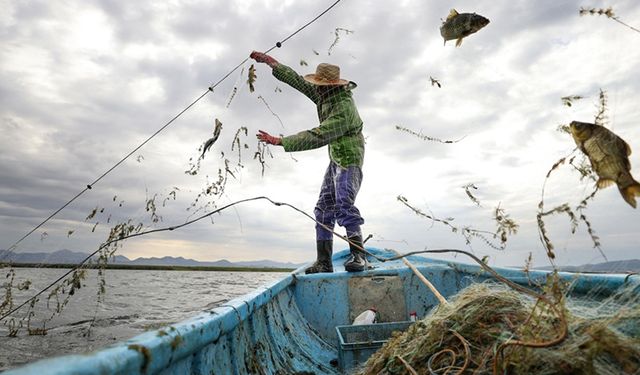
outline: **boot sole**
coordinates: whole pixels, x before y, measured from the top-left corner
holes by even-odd
[[[322,270],[314,270],[308,271],[310,270],[305,270],[305,274],[325,273],[333,273],[333,269],[324,269]]]
[[[364,271],[364,265],[345,265],[345,270],[348,272],[360,272]]]

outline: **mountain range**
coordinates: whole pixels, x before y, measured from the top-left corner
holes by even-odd
[[[167,256],[159,258],[155,257],[145,258],[140,257],[132,260],[122,255],[117,255],[108,262],[114,264],[137,265],[172,266],[194,266],[217,267],[236,267],[240,268],[245,267],[274,268],[290,268],[294,269],[299,267],[305,263],[280,262],[269,260],[246,261],[238,262],[231,262],[225,259],[211,262],[206,262],[189,259],[182,257],[175,257]],[[45,264],[78,264],[87,258],[90,254],[63,249],[51,253],[37,252],[9,252],[5,250],[0,250],[0,262],[23,263],[34,264],[32,263]]]
[[[569,272],[585,272],[608,273],[636,273],[640,272],[640,259],[633,259],[631,260],[615,261],[593,264],[587,264],[579,266],[560,266],[558,270]],[[542,269],[548,269],[551,267],[545,267]]]
[[[305,263],[280,262],[269,260],[259,260],[253,261],[231,262],[225,259],[216,261],[199,261],[182,257],[175,257],[167,256],[163,257],[137,258],[132,260],[122,255],[116,255],[109,263],[116,264],[148,266],[193,266],[216,267],[232,267],[285,268],[296,269]],[[79,264],[90,254],[63,249],[51,253],[37,252],[9,252],[0,249],[0,262],[39,264]],[[588,272],[617,273],[640,272],[640,259],[632,259],[634,260],[615,261],[577,266],[560,266],[559,271],[576,272]],[[540,269],[550,269],[550,267],[541,267]]]

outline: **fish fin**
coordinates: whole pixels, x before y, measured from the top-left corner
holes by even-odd
[[[635,183],[622,189],[620,189],[622,196],[626,202],[634,208],[636,208],[636,203],[635,196],[640,196],[640,183],[636,182]]]
[[[448,21],[453,18],[457,16],[459,14],[456,9],[451,9],[449,14],[446,19],[446,21]]]
[[[631,155],[632,151],[631,147],[629,145],[626,141],[623,141],[626,149],[626,155],[629,156]]]
[[[615,181],[611,179],[601,178],[596,182],[597,189],[603,189],[612,185],[615,184]]]
[[[462,38],[458,38],[456,42],[456,47],[459,47],[462,43],[463,38],[461,37]]]

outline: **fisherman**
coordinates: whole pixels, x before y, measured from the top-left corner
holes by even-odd
[[[365,267],[365,258],[361,228],[364,221],[354,203],[362,181],[362,169],[364,153],[364,138],[362,134],[363,123],[359,116],[351,92],[357,85],[353,82],[340,78],[340,68],[335,65],[322,63],[317,66],[315,74],[308,74],[302,77],[291,68],[279,62],[269,55],[254,51],[249,56],[260,63],[264,63],[271,67],[273,76],[304,94],[316,104],[320,125],[290,136],[280,137],[274,136],[262,130],[256,135],[259,140],[268,144],[282,146],[286,152],[304,151],[318,148],[328,145],[330,163],[325,173],[320,192],[314,211],[316,222],[317,258],[313,265],[306,269],[306,274],[325,272],[332,272],[333,235],[332,231],[336,223],[345,228],[350,248],[350,257],[344,264],[346,271],[351,272],[363,271]]]

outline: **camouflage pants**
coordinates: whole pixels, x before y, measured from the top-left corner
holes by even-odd
[[[361,235],[361,231],[360,227],[364,221],[354,203],[363,178],[361,169],[357,166],[352,166],[345,169],[331,161],[325,173],[319,197],[314,210],[315,217],[317,221],[332,229],[334,228],[336,222],[346,229],[347,238],[357,235]],[[333,234],[318,224],[316,224],[316,240],[329,240],[333,239]]]

